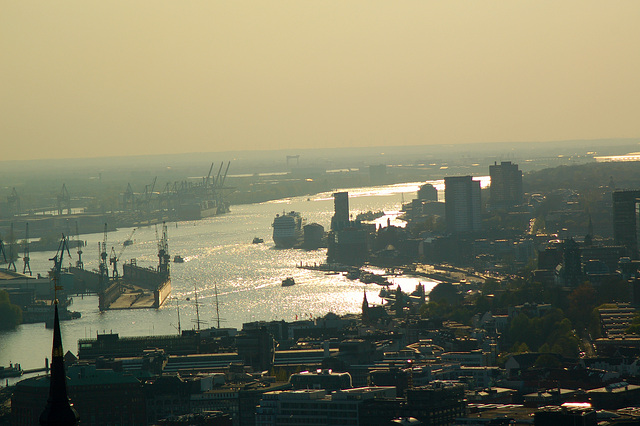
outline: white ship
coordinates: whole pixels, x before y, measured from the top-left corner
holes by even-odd
[[[305,221],[298,212],[290,211],[292,212],[284,213],[276,216],[272,225],[273,227],[273,238],[276,248],[291,248],[301,243],[303,236],[303,228]]]

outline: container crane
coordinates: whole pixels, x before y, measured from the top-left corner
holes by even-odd
[[[209,182],[214,165],[214,162],[212,162],[209,170],[208,174],[204,183],[204,186],[207,187],[209,186]]]

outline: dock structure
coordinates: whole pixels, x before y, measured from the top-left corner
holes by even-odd
[[[105,230],[105,241],[102,245],[101,264],[100,272],[88,271],[78,267],[69,267],[68,272],[73,275],[74,288],[83,292],[94,292],[99,295],[99,310],[160,308],[172,291],[169,266],[170,258],[168,246],[167,226],[163,222],[162,237],[158,243],[158,264],[157,268],[138,266],[135,258],[122,265],[122,277],[118,274],[115,266],[119,256],[113,259],[114,269],[113,276],[109,278],[106,266],[106,226]]]

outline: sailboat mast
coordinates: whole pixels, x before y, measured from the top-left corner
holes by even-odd
[[[220,329],[220,322],[219,309],[218,294],[217,285],[218,284],[214,283],[215,293],[216,306],[217,324],[217,328]]]
[[[200,326],[199,309],[198,296],[197,292],[197,288],[194,283],[195,297],[195,301],[196,311],[197,321],[196,319],[197,325],[197,330],[200,331]]]
[[[181,335],[181,328],[180,315],[179,304],[179,300],[180,299],[176,298],[177,309],[178,321],[178,334]]]

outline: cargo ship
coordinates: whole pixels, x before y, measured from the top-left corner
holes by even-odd
[[[276,215],[272,225],[273,227],[273,238],[276,248],[291,248],[300,244],[301,244],[304,234],[304,228],[305,221],[299,213],[294,211]]]

